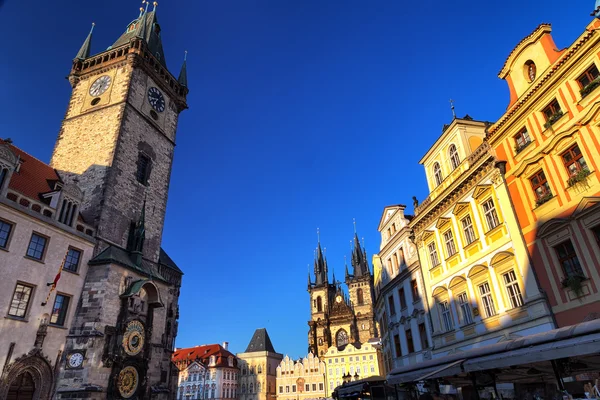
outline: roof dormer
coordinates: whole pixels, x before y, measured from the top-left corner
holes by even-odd
[[[524,38],[511,52],[498,76],[509,84],[510,98],[509,108],[526,92],[531,88],[546,71],[560,57],[564,50],[558,50],[552,38],[550,24],[541,24],[529,35]]]

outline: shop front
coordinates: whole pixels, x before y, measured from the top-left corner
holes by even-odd
[[[453,398],[454,395],[446,395],[442,393],[454,392],[456,397],[465,400],[494,399],[542,400],[585,399],[600,399],[600,319],[571,326],[464,351],[415,365],[395,369],[387,377],[387,384],[414,388],[413,392],[423,392],[417,387],[424,387],[435,398]],[[413,398],[417,400],[422,393],[416,393]]]

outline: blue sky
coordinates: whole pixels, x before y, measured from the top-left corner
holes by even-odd
[[[306,353],[309,311],[307,288],[307,264],[312,263],[318,228],[330,263],[339,278],[343,276],[344,255],[349,255],[354,221],[370,255],[379,250],[377,226],[384,206],[404,202],[411,211],[413,194],[422,200],[428,195],[423,170],[418,161],[452,118],[448,99],[455,99],[457,114],[494,122],[507,106],[508,89],[496,75],[513,47],[541,22],[552,22],[557,47],[564,48],[583,32],[594,4],[593,0],[572,2],[542,0],[493,2],[469,0],[408,2],[402,1],[309,0],[203,1],[162,1],[158,8],[168,66],[177,75],[184,50],[188,50],[189,109],[181,115],[170,191],[163,246],[186,273],[180,299],[181,315],[177,347],[228,341],[233,352],[243,352],[255,329],[266,326],[277,351],[298,357]],[[137,15],[138,1],[128,0],[31,2],[0,0],[0,136],[12,138],[17,146],[48,162],[71,91],[65,75],[92,22],[96,23],[92,52],[99,52],[108,47]]]

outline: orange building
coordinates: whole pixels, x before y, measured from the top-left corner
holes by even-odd
[[[504,115],[488,129],[487,139],[500,160],[506,160],[506,180],[519,223],[539,282],[546,294],[559,326],[565,326],[600,317],[600,124],[600,68],[600,20],[594,19],[569,47],[558,50],[552,38],[550,25],[542,24],[520,42],[510,54],[499,74],[507,83],[510,91],[510,102]]]

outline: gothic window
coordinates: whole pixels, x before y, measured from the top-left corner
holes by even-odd
[[[357,291],[357,301],[358,305],[363,305],[364,303],[363,291],[360,287]]]
[[[443,180],[441,168],[439,163],[436,162],[433,167],[434,176],[436,184],[436,185],[440,185],[441,184]]]
[[[254,393],[254,388],[253,383],[250,383],[249,386],[249,393]]]
[[[460,160],[456,146],[453,143],[449,148],[449,153],[452,169],[456,169],[459,165],[460,164]]]
[[[152,166],[152,161],[150,157],[143,153],[139,153],[137,165],[136,179],[142,184],[147,185],[149,179]]]
[[[76,216],[78,207],[75,203],[67,199],[64,199],[62,205],[61,210],[59,216],[59,222],[60,222],[71,227]]]
[[[336,335],[336,343],[337,347],[342,347],[348,344],[349,341],[348,336],[345,330],[342,329],[338,331]]]
[[[319,295],[319,297],[317,297],[317,310],[318,312],[322,312],[322,299]]]

